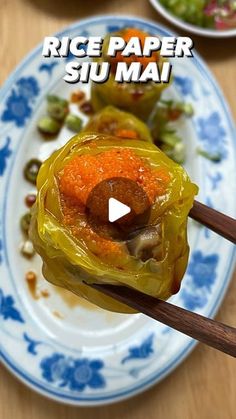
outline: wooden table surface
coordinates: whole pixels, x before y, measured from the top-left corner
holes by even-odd
[[[33,392],[15,379],[4,367],[0,366],[0,419],[7,419],[92,419],[96,415],[96,419],[142,419],[146,417],[150,419],[228,419],[236,417],[236,360],[203,345],[199,345],[183,364],[161,383],[143,394],[124,402],[109,406],[94,408],[77,408],[61,405],[43,398]],[[1,38],[0,59],[0,85],[6,80],[9,74],[25,55],[37,44],[43,41],[44,36],[52,34],[75,20],[95,14],[112,14],[137,15],[167,24],[151,6],[147,0],[5,0],[0,0],[0,34]],[[195,42],[195,47],[202,55],[215,75],[230,105],[234,118],[236,118],[235,78],[236,74],[236,40],[211,40],[192,36]],[[235,275],[223,304],[218,314],[217,319],[236,327],[236,277]]]

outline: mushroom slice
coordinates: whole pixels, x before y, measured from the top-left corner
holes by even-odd
[[[159,224],[155,226],[148,226],[137,232],[132,233],[132,237],[127,242],[127,246],[129,251],[131,255],[143,261],[147,261],[148,259],[155,258],[157,261],[161,257],[162,251],[161,229],[161,225]]]

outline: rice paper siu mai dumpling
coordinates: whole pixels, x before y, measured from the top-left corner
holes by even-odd
[[[129,313],[134,310],[108,297],[86,285],[91,283],[121,285],[134,288],[144,293],[163,299],[167,299],[178,290],[187,265],[189,250],[187,239],[187,217],[198,189],[191,181],[183,168],[171,160],[153,144],[135,139],[124,139],[102,134],[79,133],[41,165],[37,181],[37,200],[33,209],[30,235],[36,250],[41,256],[43,261],[43,273],[46,279],[54,284],[65,288],[108,310]],[[107,205],[111,196],[131,208],[131,212],[113,223],[109,219]]]
[[[144,82],[124,82],[120,83],[115,80],[115,75],[118,62],[126,62],[128,66],[134,61],[140,62],[144,70],[151,61],[157,63],[161,72],[163,63],[165,59],[157,52],[153,51],[149,57],[139,57],[135,55],[131,55],[127,57],[123,56],[121,52],[117,52],[115,58],[107,54],[109,42],[111,36],[117,36],[121,37],[127,42],[133,37],[138,37],[142,46],[144,45],[146,37],[150,36],[149,34],[141,30],[134,28],[126,28],[119,31],[107,35],[104,39],[101,56],[95,59],[97,63],[109,62],[111,66],[111,70],[108,79],[105,83],[92,83],[91,95],[92,105],[96,112],[108,105],[112,105],[121,109],[132,113],[146,122],[160,97],[163,90],[168,87],[169,83],[157,83],[151,80]]]
[[[120,138],[142,140],[152,142],[152,137],[149,129],[147,125],[142,121],[133,115],[127,112],[122,111],[112,106],[107,106],[98,112],[90,118],[83,130],[87,132],[96,132],[100,133],[113,135]]]

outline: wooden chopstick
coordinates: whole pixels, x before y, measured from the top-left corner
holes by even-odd
[[[175,329],[197,340],[236,358],[236,328],[234,328],[179,307],[164,301],[155,298],[128,287],[99,284],[86,284],[89,286],[141,312],[150,317]],[[194,204],[189,214],[189,216],[220,235],[236,244],[236,220],[217,211],[195,200]]]
[[[122,286],[87,284],[89,286],[135,309],[140,312],[185,334],[197,340],[231,356],[236,357],[236,329],[219,322],[210,319],[161,300],[157,299],[130,288]]]
[[[193,219],[197,221],[210,229],[223,237],[236,244],[236,220],[217,211],[197,201],[194,201],[194,205],[190,211],[189,216]]]

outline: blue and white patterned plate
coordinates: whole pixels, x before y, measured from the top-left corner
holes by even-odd
[[[18,220],[25,211],[24,198],[30,187],[23,178],[22,169],[26,161],[33,157],[45,158],[53,150],[68,140],[70,133],[63,129],[57,142],[43,142],[36,129],[36,121],[45,113],[45,96],[49,91],[67,97],[72,88],[62,80],[66,60],[42,59],[40,46],[30,54],[12,74],[0,92],[0,285],[0,336],[2,361],[14,374],[33,389],[49,397],[59,401],[76,405],[94,405],[108,403],[127,398],[144,390],[165,377],[189,354],[196,342],[185,336],[140,314],[134,315],[113,314],[82,303],[68,302],[68,295],[62,294],[46,283],[40,274],[41,262],[37,256],[30,262],[19,255],[19,244],[22,239]],[[223,96],[202,60],[195,54],[195,58],[173,59],[174,83],[166,92],[165,96],[191,102],[195,110],[195,116],[190,120],[180,122],[178,128],[187,145],[187,171],[200,188],[199,199],[207,204],[234,216],[236,193],[233,189],[236,170],[235,147],[235,133],[231,117]],[[171,300],[176,304],[207,316],[213,316],[220,304],[227,288],[233,267],[234,256],[233,245],[193,222],[189,222],[189,239],[191,247],[190,263],[180,292]],[[101,35],[125,26],[136,26],[152,34],[171,35],[166,29],[154,23],[134,18],[104,16],[76,23],[59,34],[71,37],[78,35]],[[38,292],[46,287],[50,294],[48,298],[32,299],[25,280],[25,272],[33,268],[39,273]],[[220,152],[223,159],[215,164],[195,154],[197,145],[211,152]]]

